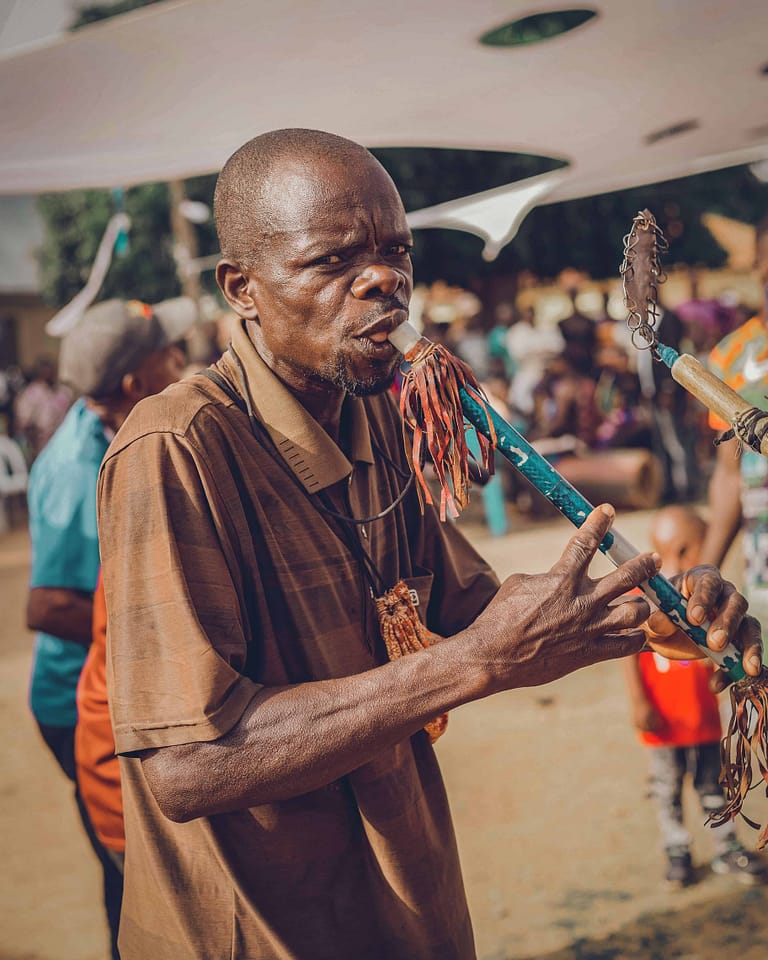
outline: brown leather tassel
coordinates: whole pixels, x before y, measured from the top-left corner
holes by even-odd
[[[742,806],[749,792],[760,784],[753,782],[753,760],[757,763],[763,783],[768,784],[768,672],[764,669],[759,678],[748,677],[734,683],[730,689],[732,712],[727,731],[721,743],[721,769],[720,782],[724,789],[727,803],[721,810],[710,816],[708,821],[715,827],[740,815],[753,829],[760,829],[759,825],[747,817],[742,810]],[[768,823],[758,837],[757,849],[761,851],[768,843]]]
[[[464,421],[459,391],[462,387],[483,406],[487,405],[487,399],[470,368],[441,345],[421,339],[415,355],[407,354],[405,359],[411,366],[404,375],[400,399],[400,407],[404,422],[413,433],[412,455],[414,470],[427,503],[433,503],[422,469],[425,453],[429,453],[441,489],[440,516],[444,521],[447,514],[456,518],[469,501],[470,479]],[[493,475],[493,443],[478,433],[483,467]]]
[[[381,633],[390,661],[408,654],[418,652],[432,645],[439,637],[428,630],[420,620],[410,590],[404,581],[400,580],[381,597],[376,598],[375,602]],[[446,728],[448,720],[447,714],[442,714],[424,725],[432,744],[442,735]]]

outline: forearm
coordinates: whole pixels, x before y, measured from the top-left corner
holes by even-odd
[[[444,711],[492,692],[490,675],[467,651],[462,633],[425,651],[405,657],[354,677],[259,690],[236,727],[217,741],[162,748],[144,756],[143,767],[150,786],[163,812],[172,820],[183,821],[293,797],[315,790],[345,775],[374,758],[381,751],[411,736],[430,720]]]
[[[217,740],[160,747],[140,754],[144,775],[158,805],[168,818],[179,821],[237,810],[303,794],[327,785],[377,757],[382,751],[409,738],[428,721],[457,706],[502,690],[545,684],[590,664],[638,652],[644,639],[639,628],[650,612],[646,600],[613,603],[658,571],[657,559],[649,554],[638,555],[597,581],[587,576],[588,566],[613,517],[613,510],[605,506],[592,511],[551,570],[537,575],[516,574],[506,579],[472,625],[428,648],[355,676],[279,688],[256,689],[236,726]],[[209,649],[201,636],[200,652]],[[120,643],[120,634],[112,636],[112,644]],[[134,642],[129,630],[123,642]]]
[[[27,625],[30,630],[41,631],[62,639],[80,644],[86,647],[90,646],[92,635],[93,600],[91,596],[74,590],[59,588],[38,587],[30,589],[27,606]]]

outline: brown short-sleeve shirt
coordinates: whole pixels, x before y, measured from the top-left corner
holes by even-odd
[[[233,728],[260,687],[348,676],[386,662],[367,581],[343,526],[316,508],[317,496],[360,518],[376,515],[402,491],[408,471],[397,410],[389,396],[345,399],[340,449],[262,362],[242,328],[237,330],[233,345],[242,362],[245,383],[230,351],[215,367],[240,396],[247,389],[258,424],[254,434],[247,416],[220,387],[201,374],[137,405],[108,452],[99,482],[99,523],[109,623],[108,678],[112,716],[123,781],[127,850],[120,946],[124,960],[288,960],[467,960],[475,955],[448,806],[432,747],[422,732],[398,744],[348,776],[304,796],[177,825],[162,816],[145,781],[136,751],[218,738]],[[472,622],[499,587],[494,575],[452,524],[441,524],[430,507],[422,514],[414,487],[394,511],[367,526],[362,542],[388,586],[404,577],[419,594],[419,611],[431,629],[446,637]]]

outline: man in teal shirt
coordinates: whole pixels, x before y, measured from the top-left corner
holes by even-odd
[[[63,621],[56,626],[58,635],[40,631],[35,638],[34,665],[30,690],[30,706],[46,740],[56,739],[55,729],[75,728],[76,720],[75,690],[90,640],[91,596],[95,588],[99,567],[95,504],[96,482],[100,465],[110,441],[103,422],[83,397],[72,406],[59,428],[32,467],[28,492],[31,540],[33,545],[30,590],[60,591],[59,597],[49,597],[48,620],[55,616]],[[62,763],[71,779],[74,767]],[[49,736],[47,728],[55,728]]]
[[[112,957],[118,957],[116,942],[122,894],[122,873],[95,835],[77,789],[74,750],[77,682],[91,641],[93,597],[100,565],[96,518],[96,490],[99,467],[111,440],[134,405],[142,398],[158,392],[181,377],[185,360],[177,343],[186,333],[195,317],[191,301],[180,299],[151,307],[138,301],[109,300],[92,307],[62,342],[59,366],[60,379],[81,394],[31,469],[28,496],[32,560],[26,624],[36,633],[29,703],[43,738],[65,775],[75,784],[75,798],[87,836],[103,867],[105,904],[112,940]]]

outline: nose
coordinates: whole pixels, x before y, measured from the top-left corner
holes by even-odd
[[[377,296],[392,297],[405,283],[405,278],[402,273],[385,264],[371,264],[353,281],[351,288],[353,296],[362,300]]]

